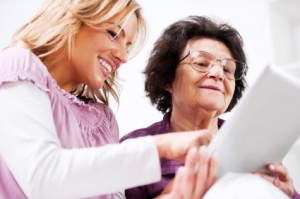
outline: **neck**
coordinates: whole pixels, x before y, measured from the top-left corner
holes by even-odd
[[[43,61],[52,77],[57,83],[59,87],[67,92],[68,92],[72,91],[77,84],[73,81],[73,75],[72,75],[69,62],[68,57],[65,52],[57,52],[46,57]]]
[[[218,115],[217,117],[214,113],[203,111],[198,111],[197,113],[193,112],[191,113],[190,111],[186,112],[178,111],[176,109],[172,111],[172,112],[170,120],[170,126],[172,131],[175,132],[192,131],[196,130],[207,129],[213,134],[217,133],[218,129]]]

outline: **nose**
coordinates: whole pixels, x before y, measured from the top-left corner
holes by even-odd
[[[120,45],[118,46],[112,50],[112,52],[113,56],[117,59],[119,63],[123,63],[122,64],[127,62],[128,60],[128,55],[127,48],[123,46]]]
[[[212,67],[210,71],[207,74],[209,78],[212,78],[222,81],[224,80],[224,76],[223,67],[221,64],[222,63],[215,63]]]

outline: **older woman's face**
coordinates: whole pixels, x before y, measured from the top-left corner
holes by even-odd
[[[219,115],[225,112],[233,96],[235,87],[235,80],[230,80],[224,77],[223,70],[217,63],[210,71],[203,73],[192,68],[189,61],[191,57],[186,57],[178,66],[174,82],[169,90],[172,96],[172,106],[173,110],[178,109],[190,112],[204,110]],[[233,58],[229,49],[221,42],[206,38],[200,38],[202,39],[190,40],[188,43],[181,57],[183,57],[188,54],[190,49],[197,51],[204,51],[214,55],[218,59],[229,58]]]

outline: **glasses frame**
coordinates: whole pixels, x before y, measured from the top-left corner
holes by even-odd
[[[199,72],[205,73],[210,71],[217,62],[219,62],[218,66],[219,65],[223,70],[224,66],[223,64],[222,64],[224,60],[228,60],[232,61],[237,62],[243,67],[241,74],[241,76],[237,78],[234,77],[234,79],[232,78],[227,77],[223,71],[224,78],[225,77],[230,80],[238,80],[242,79],[245,74],[245,72],[248,68],[247,64],[244,63],[238,60],[233,59],[229,58],[218,59],[212,54],[208,52],[204,51],[198,51],[190,49],[187,55],[186,55],[182,58],[179,60],[179,64],[185,59],[192,54],[196,52],[203,53],[210,55],[213,59],[213,64],[210,64],[209,69],[210,70],[205,71],[201,71],[197,68],[193,66],[194,64],[192,62],[192,58],[190,59],[190,63],[188,63],[193,69]]]

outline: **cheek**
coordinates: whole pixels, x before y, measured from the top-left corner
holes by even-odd
[[[186,81],[182,78],[176,78],[172,85],[172,88],[170,89],[170,93],[174,95],[186,95],[187,92],[188,94],[189,86],[187,81]]]
[[[228,99],[229,103],[230,103],[233,97],[235,89],[235,85],[236,87],[235,83],[230,83],[232,84],[227,84],[225,88],[226,88],[227,94],[228,95],[226,95],[229,100]]]
[[[87,61],[89,60],[90,60],[90,59],[87,54],[86,54],[83,52],[79,51],[75,51],[71,56],[71,60],[70,60],[72,64],[74,70],[76,70],[78,74],[82,73],[83,69],[88,65],[91,64]]]
[[[231,96],[233,96],[235,89],[236,85],[235,82],[232,86],[231,84]]]
[[[198,90],[196,85],[203,79],[203,77],[202,73],[197,72],[185,65],[181,65],[177,68],[176,75],[176,76],[172,84],[172,89],[171,87],[168,91],[174,96],[172,97],[181,98],[194,98],[193,96],[197,95]]]

